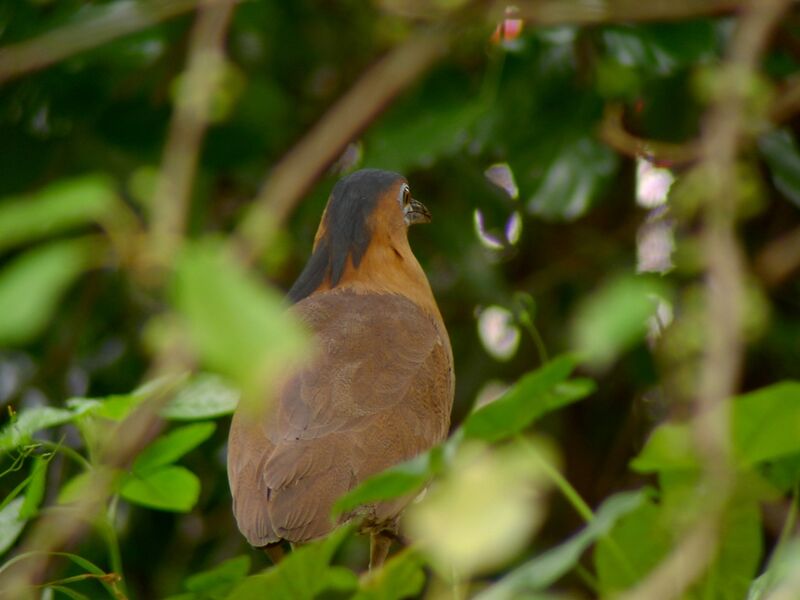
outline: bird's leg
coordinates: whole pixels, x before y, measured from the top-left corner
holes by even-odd
[[[382,566],[387,556],[394,537],[393,532],[382,530],[371,533],[370,542],[370,559],[369,570],[371,571]]]
[[[264,551],[275,566],[283,559],[285,553],[281,543],[280,542],[275,544],[271,544],[263,547]]]

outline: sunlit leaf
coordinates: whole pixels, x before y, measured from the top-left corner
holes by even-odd
[[[276,566],[255,575],[248,577],[237,585],[228,597],[229,600],[250,600],[254,598],[268,598],[276,600],[310,600],[321,597],[323,593],[335,597],[347,597],[357,588],[358,580],[353,572],[342,567],[331,567],[330,562],[335,552],[349,532],[349,528],[345,527],[337,530],[325,539],[299,547],[285,558]]]
[[[599,538],[607,534],[618,520],[641,506],[647,495],[646,491],[639,490],[631,492],[623,492],[607,498],[598,509],[592,522],[580,532],[563,543],[516,568],[499,582],[477,596],[474,600],[512,600],[530,592],[541,590],[552,584],[576,566],[582,554]]]
[[[668,423],[657,427],[650,435],[643,449],[631,462],[631,468],[641,472],[653,472],[667,470],[675,470],[696,469],[699,465],[694,449],[690,428],[685,424],[672,424]]]
[[[417,550],[412,548],[404,550],[393,557],[378,570],[365,575],[358,593],[351,600],[399,600],[418,597],[425,583],[424,560]]]
[[[161,416],[168,419],[179,420],[195,420],[219,417],[233,412],[239,401],[239,392],[230,386],[221,378],[212,374],[199,374],[182,387],[161,411]]]
[[[213,434],[216,428],[216,424],[212,422],[204,422],[189,425],[175,429],[159,437],[138,456],[133,465],[133,470],[137,476],[144,475],[151,471],[172,463],[199,445]]]
[[[155,509],[178,512],[189,512],[195,505],[199,497],[200,489],[200,482],[196,475],[183,467],[171,465],[148,471],[143,476],[135,472],[127,477],[121,486],[120,492],[121,496],[132,503]]]
[[[59,181],[27,197],[16,199],[5,199],[0,202],[0,251],[22,243],[43,238],[88,223],[106,220],[114,215],[121,207],[110,179],[101,175],[91,175],[75,179]]]
[[[658,280],[644,277],[622,276],[609,282],[590,296],[578,309],[574,319],[572,337],[574,347],[588,363],[598,369],[605,368],[622,352],[644,337],[648,319],[657,311],[657,298],[664,294],[664,286]]]
[[[24,527],[26,520],[20,518],[19,513],[24,502],[24,498],[16,498],[6,505],[0,512],[0,555],[3,555],[15,542]]]
[[[34,433],[40,430],[69,422],[76,417],[76,413],[69,410],[50,407],[38,407],[21,411],[15,419],[4,426],[0,433],[0,451],[9,451],[29,441]]]
[[[62,296],[72,282],[84,271],[97,262],[98,245],[92,240],[79,239],[57,242],[30,250],[13,260],[0,271],[0,345],[14,345],[28,342],[43,331],[55,311]]]
[[[537,370],[526,375],[501,397],[495,401],[478,409],[468,417],[463,426],[466,436],[492,441],[503,439],[524,430],[535,420],[545,414],[585,397],[594,391],[594,384],[590,380],[580,379],[565,381],[577,364],[574,357],[567,355],[556,358]]]
[[[229,258],[222,247],[207,242],[188,246],[179,259],[173,287],[173,295],[176,306],[185,318],[196,349],[208,366],[230,377],[244,389],[253,392],[263,392],[263,387],[284,373],[287,365],[304,357],[307,336],[286,311],[286,306],[278,295],[259,283]]]

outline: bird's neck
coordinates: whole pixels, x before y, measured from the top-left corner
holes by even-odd
[[[350,289],[358,293],[398,294],[409,299],[430,315],[441,320],[441,316],[437,306],[428,280],[406,240],[395,243],[371,243],[356,269],[350,260],[340,281],[336,286],[337,289]]]

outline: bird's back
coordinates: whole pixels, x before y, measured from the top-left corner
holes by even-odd
[[[234,499],[234,511],[239,527],[253,546],[261,546],[284,539],[297,543],[320,537],[332,529],[331,508],[335,500],[369,476],[428,449],[447,435],[453,396],[452,354],[447,334],[438,316],[427,313],[407,298],[396,294],[361,294],[347,288],[312,294],[290,310],[311,329],[316,339],[316,353],[310,364],[286,383],[269,409],[255,423],[240,411],[234,417],[229,441],[228,472]],[[377,526],[394,520],[406,500],[363,507],[358,513]]]

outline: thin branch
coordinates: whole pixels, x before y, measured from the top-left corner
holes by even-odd
[[[696,402],[696,415],[692,423],[694,438],[706,475],[703,482],[706,501],[700,522],[696,522],[673,551],[647,578],[626,595],[625,599],[660,600],[682,597],[684,593],[706,570],[717,551],[722,517],[728,503],[734,483],[731,463],[729,401],[737,389],[743,355],[742,324],[743,320],[744,270],[736,233],[737,192],[734,174],[738,140],[743,133],[744,113],[743,78],[753,77],[772,31],[791,0],[752,0],[739,21],[726,66],[727,87],[709,113],[703,147],[704,169],[709,192],[703,207],[703,227],[701,236],[706,262],[706,346],[701,362],[700,382]]]
[[[225,34],[235,0],[226,0],[208,5],[192,32],[189,59],[170,126],[157,186],[151,205],[151,231],[157,257],[167,263],[171,260],[183,234],[192,186],[196,170],[199,151],[207,127],[213,95],[218,88],[225,67],[224,46]]]
[[[146,28],[192,10],[202,0],[147,0],[140,2],[120,2],[98,8],[93,8],[93,16],[84,18],[80,21],[43,34],[32,39],[8,46],[0,49],[0,83],[20,76],[26,73],[40,69],[79,53],[101,45],[118,38]],[[207,0],[208,3],[219,0]]]
[[[410,86],[445,53],[449,45],[450,33],[442,28],[430,28],[414,34],[364,73],[354,85],[290,151],[275,166],[239,227],[237,234],[243,245],[242,251],[245,259],[251,260],[263,251],[271,233],[280,225],[303,195],[337,157],[345,146],[382,112],[395,97]]]

